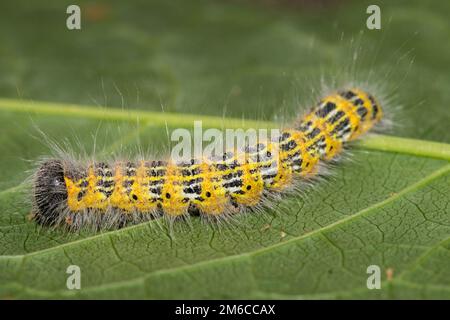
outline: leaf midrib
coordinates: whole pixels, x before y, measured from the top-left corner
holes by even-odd
[[[188,127],[192,126],[194,121],[202,120],[204,127],[228,128],[232,129],[265,128],[279,128],[281,124],[274,122],[232,118],[223,118],[214,116],[174,113],[159,112],[131,109],[124,110],[116,108],[102,108],[91,106],[80,106],[80,105],[30,101],[13,99],[0,99],[0,110],[25,113],[30,113],[63,116],[71,115],[86,119],[112,120],[123,121],[139,122],[147,126],[169,126]],[[374,150],[401,153],[450,161],[450,144],[414,139],[371,134],[357,144],[364,148]]]

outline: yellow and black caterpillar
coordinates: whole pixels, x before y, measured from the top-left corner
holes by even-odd
[[[251,208],[262,208],[270,197],[293,189],[299,183],[316,175],[320,164],[331,161],[340,154],[344,145],[368,131],[382,119],[383,113],[379,104],[371,94],[356,88],[352,88],[335,92],[323,98],[312,111],[299,119],[289,129],[282,129],[277,139],[246,146],[244,150],[225,152],[223,156],[212,159],[194,159],[180,164],[172,161],[116,161],[112,163],[96,162],[84,166],[74,161],[59,159],[52,159],[42,162],[34,175],[33,188],[33,209],[35,220],[44,225],[63,225],[76,228],[86,225],[97,227],[120,227],[128,223],[136,223],[160,216],[174,218],[195,213],[205,217],[221,217]]]

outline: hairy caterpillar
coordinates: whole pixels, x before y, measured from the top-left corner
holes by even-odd
[[[196,159],[183,163],[161,160],[117,161],[113,163],[93,162],[84,165],[68,159],[51,159],[42,162],[34,174],[33,183],[33,211],[35,220],[41,224],[63,226],[74,228],[85,226],[116,228],[129,223],[136,223],[160,216],[171,218],[183,217],[195,213],[207,218],[218,218],[248,209],[264,207],[274,196],[293,190],[299,183],[317,175],[320,165],[333,160],[340,154],[344,145],[372,129],[383,118],[383,112],[379,104],[372,95],[358,88],[352,88],[337,91],[323,98],[312,111],[300,118],[289,128],[281,130],[279,137],[247,147],[243,150],[235,150],[213,159]]]

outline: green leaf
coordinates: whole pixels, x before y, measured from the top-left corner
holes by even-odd
[[[450,145],[384,136],[373,136],[360,143],[354,151],[354,161],[341,163],[330,182],[320,182],[303,197],[295,196],[286,198],[265,214],[240,216],[235,223],[217,228],[193,219],[191,227],[178,223],[171,238],[155,221],[101,234],[70,234],[63,231],[43,229],[26,220],[28,207],[20,206],[24,195],[15,187],[0,192],[0,228],[2,236],[0,263],[3,297],[9,297],[152,298],[373,298],[447,297],[450,289],[445,267],[449,261],[450,229],[449,207]],[[19,120],[22,113],[34,115],[34,121],[60,121],[71,115],[71,126],[77,125],[76,118],[83,119],[82,132],[95,123],[94,119],[105,117],[105,122],[116,121],[115,112],[100,111],[94,108],[37,103],[32,105],[22,102],[1,100],[0,111]],[[133,134],[158,137],[153,126],[159,127],[159,135],[164,134],[162,118],[169,125],[189,125],[189,115],[171,115],[129,110],[128,114],[141,119],[142,128]],[[74,263],[82,269],[82,291],[71,291],[66,288],[66,268]],[[369,265],[378,265],[383,271],[382,290],[368,290],[366,286],[367,275],[366,270]],[[238,120],[203,117],[206,126],[221,124],[232,128]],[[393,270],[393,279],[386,280],[386,270]]]
[[[106,15],[103,20],[86,20],[81,32],[69,32],[60,24],[68,2],[39,1],[39,5],[21,1],[0,4],[1,19],[0,68],[0,188],[0,298],[7,298],[301,298],[450,298],[450,146],[448,103],[450,43],[435,39],[448,39],[448,3],[430,8],[419,1],[379,3],[384,19],[382,32],[365,32],[358,45],[367,53],[380,52],[361,59],[354,74],[361,78],[378,70],[388,70],[387,77],[380,71],[374,80],[394,89],[398,102],[405,106],[397,116],[395,134],[404,137],[372,136],[356,144],[350,161],[343,161],[333,169],[334,175],[325,181],[320,181],[302,196],[287,197],[262,215],[240,215],[233,224],[214,227],[192,218],[192,225],[177,224],[171,238],[155,221],[97,235],[86,231],[71,233],[39,227],[27,219],[30,208],[22,183],[34,161],[50,151],[33,126],[61,144],[65,139],[79,151],[92,152],[94,144],[104,147],[105,156],[124,148],[132,153],[135,145],[162,154],[167,146],[166,128],[192,127],[192,120],[202,119],[205,127],[275,127],[277,123],[262,120],[297,113],[298,96],[310,97],[309,75],[320,78],[322,69],[334,71],[349,67],[349,39],[364,27],[367,3],[356,1],[335,7],[297,9],[208,1],[137,1],[135,8],[127,2],[112,1],[103,9]],[[379,265],[382,273],[381,290],[369,290],[366,285],[369,265]],[[67,290],[68,265],[78,265],[81,269],[81,290]],[[102,105],[123,106],[125,110],[88,106],[98,102]],[[39,27],[31,23],[30,15],[40,14]],[[415,59],[413,66],[407,53],[413,48]],[[15,26],[15,37],[9,35],[11,25]]]

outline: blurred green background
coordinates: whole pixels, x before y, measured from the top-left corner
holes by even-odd
[[[378,1],[382,16],[382,30],[366,29],[366,9],[371,1],[186,1],[182,0],[160,1],[76,1],[82,7],[82,31],[68,31],[65,25],[66,7],[74,1],[2,1],[0,5],[0,96],[5,97],[117,107],[136,108],[160,111],[162,103],[166,111],[207,114],[222,116],[225,104],[227,116],[261,119],[274,119],[284,110],[296,110],[296,102],[306,100],[323,75],[336,76],[344,70],[353,70],[346,75],[347,80],[364,79],[372,72],[371,82],[382,85],[396,97],[394,103],[403,105],[399,135],[450,142],[449,129],[436,124],[442,117],[449,119],[450,88],[450,18],[450,3],[443,1]],[[358,54],[357,62],[353,62],[353,54]]]

